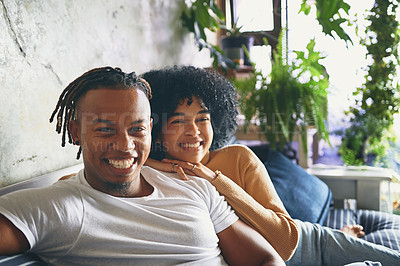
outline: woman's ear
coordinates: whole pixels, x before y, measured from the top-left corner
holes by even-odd
[[[155,143],[157,143],[161,144],[162,142],[162,133],[161,133],[157,134],[157,135],[154,140]]]
[[[69,131],[73,140],[73,142],[75,145],[79,145],[81,144],[80,129],[78,124],[75,120],[71,120],[69,124]]]

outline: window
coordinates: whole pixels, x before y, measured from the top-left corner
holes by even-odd
[[[272,0],[226,0],[226,18],[228,23],[231,22],[232,24],[232,14],[233,16],[233,23],[237,21],[237,26],[241,27],[241,32],[248,32],[269,31],[273,30],[274,26],[273,13],[273,9]],[[227,25],[228,28],[232,25]]]
[[[237,27],[243,26],[240,31],[246,35],[250,35],[254,36],[254,45],[264,45],[263,38],[266,37],[273,50],[275,49],[282,26],[281,7],[281,0],[219,0],[218,3],[220,7],[224,12],[228,24],[227,27],[231,29],[235,22],[232,18],[238,19]],[[220,35],[226,35],[223,30]]]

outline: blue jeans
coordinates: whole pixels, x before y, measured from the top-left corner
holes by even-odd
[[[296,219],[295,221],[299,228],[299,244],[294,254],[290,260],[285,263],[289,265],[313,266],[318,265],[334,265],[334,266],[366,261],[375,261],[379,262],[383,265],[399,265],[400,261],[400,252],[395,251],[386,247],[368,242],[364,240],[347,235],[338,230],[307,222],[304,222]]]

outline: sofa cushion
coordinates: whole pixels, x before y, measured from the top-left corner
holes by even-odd
[[[323,224],[326,218],[332,198],[332,194],[331,191],[325,183],[315,176],[309,174],[302,168],[291,161],[281,153],[269,148],[267,157],[264,163],[272,180],[273,184],[285,207],[291,216],[293,218],[314,223]]]
[[[370,210],[366,210],[360,209],[361,210],[339,209],[330,209],[325,222],[325,226],[336,229],[340,229],[347,225],[359,224],[359,225],[363,226],[363,230],[366,235],[360,238],[376,244],[383,245],[393,250],[400,251],[400,216],[394,214]]]

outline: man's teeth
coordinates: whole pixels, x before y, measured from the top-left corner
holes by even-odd
[[[200,146],[200,145],[199,141],[198,143],[184,143],[183,142],[182,147],[187,148],[196,148]]]
[[[126,169],[130,168],[133,165],[134,159],[132,158],[124,160],[118,160],[108,159],[108,163],[112,165],[114,167],[120,169]]]

